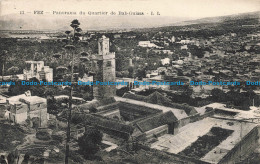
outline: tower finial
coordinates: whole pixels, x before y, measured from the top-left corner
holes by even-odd
[[[99,40],[98,46],[99,52],[98,54],[101,55],[105,55],[109,53],[109,38],[107,38],[104,34]]]

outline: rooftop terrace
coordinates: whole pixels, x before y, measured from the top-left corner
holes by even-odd
[[[6,99],[8,100],[10,104],[20,104],[22,103],[21,100],[24,100],[22,101],[28,104],[33,104],[42,103],[46,103],[46,99],[41,97],[35,96],[27,96],[24,94],[20,94],[22,95],[19,95],[8,98]]]
[[[198,140],[201,137],[209,133],[209,132],[213,127],[217,127],[228,130],[232,130],[233,132],[216,146],[212,148],[201,157],[200,160],[212,163],[218,162],[221,159],[232,149],[233,149],[236,144],[240,142],[242,138],[250,132],[253,128],[257,126],[256,124],[252,123],[245,122],[232,120],[221,119],[211,118],[209,117],[202,120],[192,123],[188,124],[185,126],[179,129],[179,133],[175,135],[166,134],[158,138],[158,141],[152,144],[151,147],[159,150],[163,150],[172,153],[177,154],[181,152]],[[222,149],[221,153],[215,153],[220,151]]]

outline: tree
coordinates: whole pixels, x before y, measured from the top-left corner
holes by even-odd
[[[28,164],[29,162],[30,157],[28,153],[27,152],[24,156],[24,159],[21,164]]]
[[[3,80],[5,66],[5,63],[7,59],[7,51],[5,50],[3,50],[0,57],[0,63],[2,63],[2,82]]]
[[[199,58],[203,58],[204,56],[204,51],[200,48],[195,45],[190,45],[192,46],[189,46],[190,53],[193,55],[198,57]]]
[[[14,164],[15,160],[15,157],[13,152],[12,152],[8,154],[7,158],[8,164]]]
[[[46,141],[51,139],[51,137],[48,131],[44,130],[38,130],[36,134],[36,137],[37,139]]]
[[[15,96],[16,95],[22,94],[26,91],[30,89],[28,88],[31,86],[26,85],[22,85],[22,82],[20,81],[16,81],[15,85],[11,85],[8,89],[8,91],[11,96]]]
[[[32,86],[28,86],[28,90],[30,90],[33,96],[38,96],[43,97],[45,96],[44,92],[45,94],[45,86],[35,85],[30,85]],[[39,83],[40,82],[37,78],[33,77],[34,78],[30,78],[29,81],[31,82],[35,82]]]
[[[142,69],[142,68],[137,69],[135,76],[136,77],[141,80],[142,79],[145,77],[146,77],[146,72],[147,68],[146,67]]]
[[[225,97],[225,93],[221,90],[217,88],[215,88],[211,91],[212,98],[214,101],[221,102],[224,98],[225,100],[226,95]]]
[[[19,68],[15,66],[12,66],[12,67],[8,69],[8,73],[12,75],[12,79],[13,78],[15,77],[15,73],[16,75],[19,70]]]
[[[83,30],[80,28],[79,27],[80,23],[79,22],[77,19],[74,19],[71,23],[70,27],[71,26],[73,30],[72,36],[70,37],[69,38],[70,32],[64,32],[68,35],[65,48],[67,52],[71,57],[72,55],[71,67],[71,71],[70,78],[71,84],[74,80],[74,56],[76,48],[80,39],[81,33],[79,33]],[[67,133],[66,146],[65,164],[68,164],[69,152],[70,133],[71,116],[72,104],[72,103],[73,85],[70,86],[69,104],[68,121]],[[89,60],[87,56],[84,56],[84,61]]]
[[[99,130],[92,128],[88,128],[90,129],[87,129],[83,136],[78,139],[79,149],[80,154],[81,154],[85,157],[83,158],[90,159],[95,154],[98,152],[99,148],[99,146],[101,143],[103,135]]]
[[[16,164],[17,162],[18,160],[19,162],[19,158],[20,154],[18,150],[17,149],[14,151],[9,153],[7,157],[8,164]]]
[[[48,87],[47,89],[46,87],[44,94],[47,100],[47,112],[50,114],[58,114],[59,110],[58,111],[58,106],[56,104],[56,100],[54,99],[54,95],[55,95],[57,91],[57,87]]]
[[[0,164],[7,164],[6,159],[5,161],[5,156],[3,155],[1,155],[0,162]]]
[[[116,90],[116,95],[122,97],[124,94],[125,93],[129,91],[129,87],[123,87],[121,88]]]
[[[128,69],[129,75],[128,76],[129,78],[133,78],[134,74],[134,67],[130,66]]]
[[[193,93],[193,89],[188,86],[183,86],[183,91],[182,95],[184,96],[191,97]]]

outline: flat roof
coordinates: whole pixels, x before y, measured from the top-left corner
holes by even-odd
[[[258,118],[260,119],[260,109],[252,106],[251,105],[250,110],[245,110],[235,109],[235,108],[233,109],[225,107],[225,104],[219,103],[213,103],[205,106],[206,107],[210,107],[220,109],[225,111],[239,113],[233,118],[244,120],[242,119]]]
[[[224,129],[233,130],[234,132],[218,145],[208,152],[204,157],[200,158],[200,160],[212,163],[216,163],[224,157],[230,150],[234,148],[236,144],[240,142],[243,137],[248,134],[251,130],[257,126],[257,124],[252,123],[233,120],[223,119],[211,118],[209,117],[202,120],[192,123],[188,124],[185,126],[180,128],[178,133],[175,135],[166,134],[160,137],[158,137],[158,141],[154,142],[151,147],[159,150],[163,150],[168,152],[176,154],[182,151],[189,146],[194,142],[200,137],[208,133],[212,127],[219,127]],[[220,153],[214,153],[219,151],[217,150],[224,150]]]
[[[54,96],[55,100],[56,99],[68,98],[69,100],[69,96],[67,95],[57,95],[59,96]],[[73,95],[72,99],[74,100],[78,100],[85,101],[84,99],[79,97],[74,97]]]
[[[35,63],[33,64],[40,63],[44,63],[44,61],[24,61],[27,63]]]
[[[26,102],[26,103],[32,104],[41,103],[46,103],[46,99],[41,97],[35,96],[27,96],[24,94],[20,94],[22,95],[13,96],[9,98],[6,99],[8,100],[10,104],[21,104]],[[21,99],[25,101],[25,102],[23,102],[20,101]]]
[[[169,111],[171,111],[175,116],[178,120],[188,117],[188,116],[184,110],[177,109],[175,108],[167,107],[155,104],[148,103],[141,101],[119,97],[115,97],[116,101],[119,101],[126,102],[138,105],[147,107],[163,111],[163,113],[165,113]]]
[[[6,103],[6,100],[7,98],[1,95],[0,96],[0,104],[2,104]]]

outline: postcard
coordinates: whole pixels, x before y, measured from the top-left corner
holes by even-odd
[[[198,164],[243,164],[260,163],[260,106],[260,0],[254,0],[119,0],[0,0],[0,7],[0,164],[77,164],[99,163],[110,164],[164,164],[168,163],[181,164],[185,163]]]

